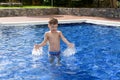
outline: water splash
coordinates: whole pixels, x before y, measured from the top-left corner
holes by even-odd
[[[33,48],[32,53],[32,55],[38,56],[42,56],[43,54],[43,47],[40,47],[40,48],[36,50],[37,49]]]
[[[68,48],[64,50],[63,55],[67,57],[74,55],[76,52],[76,48],[75,47],[69,48],[68,46]]]

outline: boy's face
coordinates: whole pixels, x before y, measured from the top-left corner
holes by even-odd
[[[56,32],[57,30],[58,24],[48,24],[49,29],[53,32]]]

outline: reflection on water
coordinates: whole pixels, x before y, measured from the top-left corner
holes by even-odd
[[[98,25],[88,24],[83,23],[81,24],[69,24],[59,25],[59,30],[61,30],[65,36],[70,41],[75,44],[77,52],[75,55],[67,57],[62,56],[62,66],[60,66],[50,65],[49,61],[48,60],[48,48],[47,46],[43,47],[44,54],[41,56],[33,56],[31,52],[35,43],[40,43],[43,39],[44,35],[44,32],[48,31],[48,29],[46,25],[41,25],[41,27],[37,25],[35,26],[8,26],[10,27],[4,26],[0,26],[0,80],[120,80],[120,51],[120,28],[107,26],[108,27]],[[61,40],[61,51],[63,52],[67,47]]]

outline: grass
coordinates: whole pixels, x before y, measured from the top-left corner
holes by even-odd
[[[37,8],[55,8],[51,6],[28,6],[16,7],[11,7],[13,6],[9,7],[11,6],[7,7],[0,6],[0,9],[14,9],[21,8],[25,9],[30,8],[30,9]]]
[[[54,8],[51,6],[23,6],[23,8]]]

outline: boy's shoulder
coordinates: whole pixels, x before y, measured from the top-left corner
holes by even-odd
[[[62,32],[58,30],[57,32],[59,33]]]
[[[49,35],[50,32],[48,30],[47,33],[46,31],[44,35],[47,35],[45,36]]]
[[[46,32],[44,33],[47,34],[51,33],[52,32],[48,31]]]

